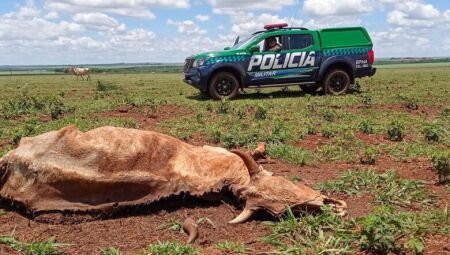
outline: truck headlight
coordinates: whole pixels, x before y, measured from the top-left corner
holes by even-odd
[[[193,66],[193,67],[197,67],[202,66],[205,64],[208,59],[204,58],[202,59],[198,59],[194,61]]]

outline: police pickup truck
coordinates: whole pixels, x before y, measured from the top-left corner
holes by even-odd
[[[265,30],[254,33],[247,38],[242,40],[237,39],[233,47],[228,47],[221,51],[200,53],[187,58],[184,65],[184,82],[193,86],[214,99],[233,98],[246,88],[259,88],[298,85],[306,92],[316,92],[320,86],[326,94],[340,95],[346,93],[355,79],[374,75],[377,69],[373,67],[374,57],[373,44],[369,35],[364,27],[330,28],[318,30],[310,30],[303,28],[290,27],[286,24],[273,24],[264,26]]]

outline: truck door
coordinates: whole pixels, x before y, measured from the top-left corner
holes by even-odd
[[[283,45],[282,52],[285,56],[288,62],[285,69],[282,70],[279,74],[285,82],[306,82],[315,81],[318,74],[321,61],[320,45],[316,34],[310,31],[300,31],[284,35],[282,38]]]
[[[292,33],[275,36],[281,47],[281,51],[277,52],[269,51],[267,45],[267,41],[272,35],[259,42],[260,48],[260,52],[254,52],[248,66],[247,73],[250,86],[258,86],[314,81],[318,73],[320,62],[320,54],[317,35],[309,31],[296,31]]]

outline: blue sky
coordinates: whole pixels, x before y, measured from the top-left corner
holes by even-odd
[[[365,26],[373,38],[376,57],[403,57],[450,56],[450,0],[298,0],[110,0],[0,0],[0,65],[45,64],[78,64],[132,62],[182,62],[185,57],[197,52],[216,50],[231,45],[238,34],[242,36],[262,28],[265,24],[277,22],[287,22],[291,25],[308,27],[312,29],[342,26]]]

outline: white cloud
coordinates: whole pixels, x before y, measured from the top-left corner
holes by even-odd
[[[101,12],[117,14],[119,15],[147,19],[154,19],[155,15],[148,9],[153,7],[160,6],[172,8],[188,8],[190,5],[189,0],[113,0],[115,1],[107,0],[97,0],[93,1],[77,0],[45,0],[45,5],[47,9],[56,11],[77,13],[78,12]]]
[[[177,27],[177,31],[182,34],[191,35],[203,35],[207,33],[207,31],[201,28],[191,20],[179,21],[173,21],[172,19],[168,19],[167,22],[168,25],[171,25]]]
[[[45,17],[47,19],[59,19],[60,17],[58,12],[50,12],[46,14]]]
[[[282,23],[287,23],[291,26],[303,26],[303,20],[297,20],[291,17],[281,17],[277,15],[267,14],[269,13],[265,13],[258,15],[253,14],[255,13],[249,12],[240,12],[230,16],[233,24],[231,30],[235,36],[235,34],[242,35],[246,35],[263,29],[265,24]]]
[[[228,14],[244,10],[255,10],[259,9],[270,10],[279,10],[284,7],[293,5],[297,2],[294,0],[286,0],[282,1],[276,0],[249,0],[245,1],[239,0],[208,0],[208,2],[212,7],[214,13],[223,14]]]
[[[108,29],[117,30],[125,30],[126,26],[125,25],[120,23],[115,19],[103,13],[96,12],[94,13],[77,13],[73,18],[73,19],[76,23],[84,25],[87,27],[99,30],[110,30]]]
[[[395,26],[406,27],[430,27],[435,26],[437,22],[441,19],[441,15],[439,11],[433,5],[415,1],[406,1],[395,4],[395,9],[387,14],[387,22]]]
[[[204,15],[198,14],[200,15],[196,15],[195,18],[199,21],[204,22],[210,20],[210,17],[208,15]]]
[[[365,14],[373,11],[374,7],[374,3],[370,0],[305,0],[303,6],[303,10],[307,13],[314,16],[343,16]]]

